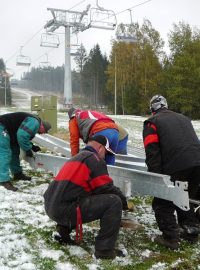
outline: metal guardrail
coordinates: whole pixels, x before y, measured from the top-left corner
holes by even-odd
[[[175,184],[170,181],[170,176],[151,173],[133,169],[119,167],[117,166],[108,166],[109,173],[113,180],[116,186],[120,188],[126,197],[137,195],[149,195],[154,196],[172,201],[177,206],[184,210],[189,210],[189,199],[187,189],[187,182],[182,182],[176,181]],[[27,158],[27,160],[34,169],[41,168],[52,172],[55,176],[59,170],[64,163],[69,159],[65,157],[55,156],[48,154],[44,154],[36,153],[34,158]]]
[[[61,155],[68,157],[72,156],[71,155],[70,148],[70,146],[68,142],[53,136],[48,134],[45,134],[41,135],[37,134],[32,141],[50,150],[56,154]]]
[[[71,157],[70,145],[69,142],[63,140],[48,134],[38,135],[38,134],[34,137],[33,141],[38,144],[50,150],[54,153],[60,155],[66,156],[67,157]],[[135,154],[133,155],[116,155],[116,166],[127,168],[137,169],[139,170],[146,171],[146,167],[144,158],[142,157],[143,153],[143,149],[135,148],[129,149],[131,153]]]

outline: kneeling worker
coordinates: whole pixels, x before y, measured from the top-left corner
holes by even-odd
[[[115,249],[115,245],[119,232],[121,221],[122,209],[127,210],[128,208],[125,196],[122,193],[113,183],[112,179],[109,177],[105,160],[105,154],[108,152],[114,154],[109,147],[109,143],[106,137],[102,135],[97,135],[90,138],[85,148],[66,162],[60,170],[56,177],[50,184],[44,195],[45,203],[45,209],[48,216],[57,223],[57,229],[63,242],[70,244],[74,242],[70,237],[71,231],[76,228],[76,240],[81,240],[82,234],[82,223],[86,223],[100,219],[100,229],[95,241],[95,254],[96,258],[107,259],[112,259],[118,256],[124,256],[122,251]]]

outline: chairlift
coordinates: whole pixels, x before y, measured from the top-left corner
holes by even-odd
[[[72,57],[80,56],[82,54],[80,52],[76,51],[72,52],[74,51],[71,51],[70,54]]]
[[[42,71],[50,71],[51,67],[51,63],[49,62],[40,62],[39,65],[39,69]]]
[[[79,44],[71,44],[71,46],[70,55],[74,57],[76,56],[80,56],[81,54],[79,50],[80,46]],[[73,48],[74,47],[76,48]]]
[[[58,35],[54,33],[46,32],[47,33],[42,33],[41,38],[40,46],[45,47],[58,48],[60,44],[59,37]]]
[[[89,27],[96,28],[111,30],[114,30],[116,26],[117,22],[115,13],[113,12],[115,11],[104,9],[104,8],[99,6],[98,4],[98,0],[96,2],[97,8],[91,8],[90,11],[90,18]]]
[[[80,56],[81,54],[79,50],[80,46],[80,44],[78,44],[78,37],[76,34],[76,43],[70,45],[70,49],[71,47],[70,51],[70,55],[73,57]]]
[[[120,35],[116,35],[116,39],[119,41],[129,43],[137,43],[137,38],[134,36],[128,36],[124,31],[124,33]]]
[[[20,55],[17,56],[16,63],[17,66],[30,66],[31,64],[31,58],[28,56],[26,56],[21,53],[22,49],[22,46],[20,50]]]
[[[136,36],[132,35],[131,36],[130,30],[130,26],[133,25],[131,10],[129,8],[131,23],[129,24],[119,24],[116,31],[116,39],[119,41],[129,43],[137,43],[137,39]]]
[[[51,64],[48,60],[48,55],[46,52],[46,61],[40,62],[39,65],[39,69],[43,71],[49,71],[51,68]]]

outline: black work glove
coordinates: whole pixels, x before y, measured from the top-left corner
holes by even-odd
[[[27,150],[29,151],[26,151],[26,156],[29,157],[33,157],[33,152],[31,150]]]
[[[122,206],[122,210],[126,210],[124,211],[129,210],[128,206],[127,201],[124,201]]]
[[[41,148],[38,146],[33,144],[32,147],[32,151],[36,152],[41,151]]]

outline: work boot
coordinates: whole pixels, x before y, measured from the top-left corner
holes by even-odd
[[[21,172],[20,173],[14,174],[13,180],[21,180],[30,181],[31,179],[32,178],[26,175]]]
[[[116,249],[112,249],[110,250],[96,250],[94,255],[96,255],[94,256],[98,259],[114,259],[116,256],[121,257],[125,257],[125,256],[121,250]]]
[[[180,238],[181,238],[193,244],[194,243],[198,242],[198,237],[200,230],[198,225],[182,225],[184,226],[180,227]]]
[[[60,244],[64,244],[75,245],[77,244],[76,241],[72,240],[70,236],[71,231],[70,229],[66,227],[61,225],[57,225],[56,228],[56,229],[58,233],[59,234],[54,235],[54,239],[60,243]]]
[[[11,182],[9,181],[5,182],[0,183],[1,187],[2,186],[8,190],[10,190],[15,192],[19,189],[17,187],[13,186]]]
[[[154,242],[169,248],[173,250],[177,250],[179,247],[179,239],[165,238],[162,236],[157,236],[154,240]]]

